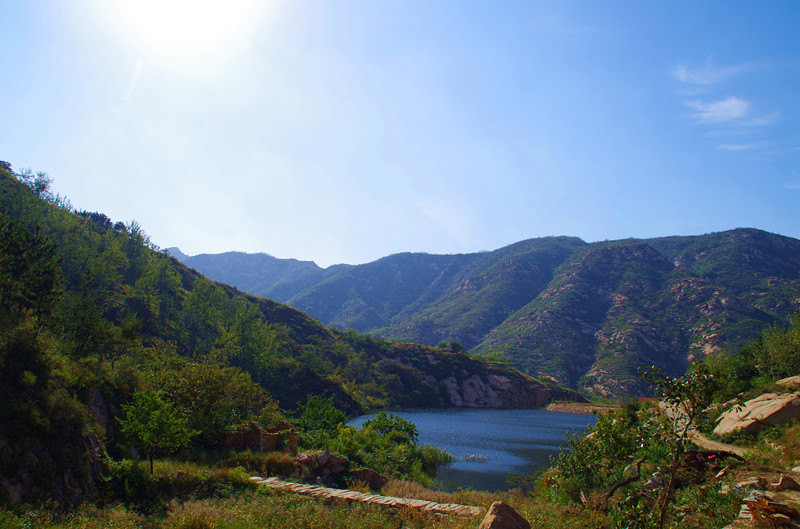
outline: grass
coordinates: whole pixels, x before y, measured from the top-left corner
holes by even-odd
[[[0,527],[10,529],[267,529],[273,528],[390,529],[425,529],[473,529],[479,525],[481,516],[470,518],[435,515],[408,509],[388,509],[380,506],[319,499],[261,487],[243,486],[248,474],[241,469],[215,469],[195,463],[165,460],[156,462],[154,480],[182,493],[156,509],[140,509],[135,502],[107,504],[103,506],[85,504],[71,512],[63,513],[53,506],[17,506],[9,510],[0,510]],[[385,495],[423,499],[444,503],[457,503],[489,507],[493,501],[501,500],[511,505],[530,521],[533,527],[554,528],[600,529],[604,524],[604,515],[574,507],[558,507],[518,491],[495,493],[469,490],[452,493],[431,490],[411,481],[391,480],[381,493]],[[209,490],[209,482],[215,482],[214,491],[226,493],[221,495]]]
[[[242,493],[230,498],[220,498],[170,503],[165,514],[145,516],[131,509],[118,505],[101,508],[85,506],[70,514],[60,517],[34,510],[21,514],[0,511],[0,526],[10,529],[46,528],[55,529],[281,529],[289,527],[296,529],[397,529],[401,528],[474,529],[480,522],[481,517],[463,518],[427,514],[407,509],[396,510],[367,505],[338,502],[326,502],[303,496],[259,489]],[[516,496],[512,494],[502,498],[518,510],[534,527],[553,528],[599,529],[604,526],[605,517],[600,514],[574,507],[558,507],[540,502],[529,496]],[[464,493],[482,499],[481,504],[489,504],[497,498],[487,493]]]

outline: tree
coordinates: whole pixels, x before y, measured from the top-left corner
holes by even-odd
[[[163,391],[163,396],[179,408],[189,428],[197,431],[199,441],[204,445],[210,447],[221,444],[226,431],[254,418],[265,408],[272,409],[276,406],[265,390],[252,381],[249,375],[231,367],[225,367],[215,364],[186,363],[177,369],[161,369],[153,380]]]
[[[657,502],[658,516],[657,528],[661,529],[664,525],[669,504],[676,486],[676,480],[679,463],[702,411],[710,403],[713,387],[707,367],[703,364],[695,364],[690,366],[684,376],[677,379],[662,375],[656,366],[642,373],[642,377],[654,385],[662,401],[666,404],[665,413],[667,419],[664,439],[672,451],[672,460],[668,468],[668,480]]]
[[[198,432],[188,429],[186,419],[180,417],[173,405],[169,402],[163,399],[160,391],[139,391],[134,394],[133,402],[123,406],[125,413],[125,418],[118,418],[121,432],[140,448],[150,462],[151,476],[153,472],[153,459],[155,455],[167,455],[174,452],[187,445]]]
[[[19,223],[2,216],[0,220],[0,318],[3,324],[12,327],[18,324],[26,314],[38,317],[49,313],[51,304],[60,292],[61,281],[60,272],[60,262],[55,253],[55,245],[42,235],[32,233]]]
[[[382,436],[386,436],[388,439],[396,442],[416,444],[418,437],[418,430],[414,423],[394,414],[385,412],[381,412],[372,418],[363,423],[363,428],[368,428]]]
[[[332,395],[327,398],[312,394],[307,397],[306,402],[298,407],[298,415],[294,422],[299,431],[304,434],[306,440],[312,443],[328,438],[336,436],[339,425],[347,421],[348,415],[334,406]]]

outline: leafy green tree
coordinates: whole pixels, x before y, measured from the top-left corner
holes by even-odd
[[[347,421],[349,417],[345,412],[335,407],[333,403],[333,396],[325,397],[318,395],[308,395],[306,401],[299,405],[297,415],[294,421],[295,426],[303,436],[303,440],[311,445],[317,445],[331,438],[336,436],[339,426]]]
[[[709,372],[704,364],[691,365],[683,377],[675,378],[661,375],[658,369],[654,367],[641,375],[656,387],[657,392],[665,404],[666,428],[662,430],[662,437],[672,452],[671,462],[665,472],[667,481],[657,503],[658,518],[657,525],[658,529],[663,528],[666,521],[667,514],[677,483],[677,476],[679,464],[689,442],[689,436],[695,428],[702,411],[708,406],[714,389]]]
[[[161,390],[164,398],[175,405],[187,423],[187,427],[196,431],[201,442],[207,446],[215,446],[220,444],[226,431],[260,415],[265,407],[271,410],[277,407],[266,392],[252,381],[248,375],[235,368],[225,367],[215,364],[204,364],[188,362],[178,368],[161,370],[154,376],[154,380]]]
[[[763,332],[760,341],[754,351],[759,370],[763,374],[775,379],[796,375],[800,370],[800,316],[796,315],[791,318],[791,325],[787,331],[776,324],[768,328]]]
[[[139,447],[149,460],[151,474],[153,474],[153,460],[156,455],[168,455],[188,445],[197,432],[188,428],[186,419],[181,417],[173,404],[164,399],[160,391],[140,391],[134,394],[132,403],[123,406],[125,417],[117,419],[120,425],[120,431]]]
[[[414,423],[394,414],[386,412],[382,412],[363,423],[363,428],[369,428],[380,435],[385,436],[389,439],[396,442],[404,443],[416,444],[418,437],[418,430]]]

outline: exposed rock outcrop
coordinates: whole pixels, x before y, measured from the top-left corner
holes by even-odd
[[[0,428],[0,504],[33,503],[47,499],[55,501],[67,507],[95,498],[105,470],[104,464],[106,459],[105,448],[95,433],[91,431],[82,436],[77,431],[66,428],[61,430],[59,438],[41,439],[23,439],[13,440],[6,438]]]
[[[794,391],[800,389],[800,375],[789,377],[776,381],[775,384],[787,390]]]
[[[575,391],[564,388],[551,381],[542,381],[524,374],[502,363],[475,359],[463,354],[410,343],[392,344],[394,355],[384,360],[425,373],[424,383],[433,389],[424,403],[428,406],[479,408],[540,408],[555,400],[586,402],[585,398]]]
[[[493,503],[480,525],[477,529],[530,529],[531,525],[511,507],[503,502],[498,501]]]
[[[741,429],[747,433],[756,433],[770,426],[782,423],[795,418],[800,418],[800,392],[786,394],[766,393],[746,402],[740,406],[735,406],[725,412],[717,419],[718,423],[713,432],[717,435],[725,435]]]

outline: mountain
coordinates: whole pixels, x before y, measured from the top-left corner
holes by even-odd
[[[250,254],[239,252],[230,252],[219,254],[201,254],[193,256],[184,255],[178,248],[171,248],[166,251],[186,265],[199,271],[208,277],[213,277],[216,281],[234,286],[256,296],[280,300],[319,283],[329,276],[341,270],[351,268],[346,265],[339,265],[323,269],[310,261],[301,261],[294,259],[279,259],[264,253]]]
[[[490,252],[458,255],[396,254],[367,264],[324,270],[325,274],[295,279],[294,288],[266,292],[338,329],[351,328],[395,340],[404,339],[429,345],[456,340],[476,354],[504,358],[529,374],[548,377],[591,394],[606,396],[647,393],[648,387],[637,375],[642,366],[657,365],[673,376],[681,373],[691,360],[722,352],[733,352],[757,336],[766,325],[787,323],[789,316],[800,309],[800,240],[753,229],[736,229],[712,234],[589,243],[570,237],[551,237],[527,240]],[[228,269],[230,282],[238,284],[237,269]],[[213,271],[198,264],[198,269],[214,278]],[[317,282],[301,289],[305,281]]]

